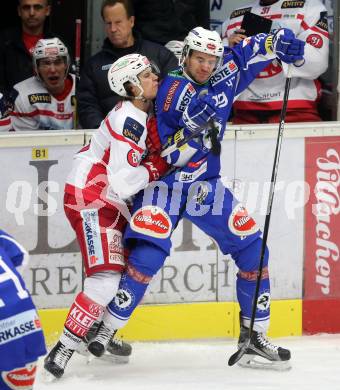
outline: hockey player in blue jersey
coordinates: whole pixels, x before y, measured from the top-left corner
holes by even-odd
[[[117,295],[110,305],[97,336],[88,347],[93,354],[100,356],[112,334],[125,325],[144,294],[151,279],[162,266],[170,252],[172,232],[182,217],[189,220],[217,242],[223,254],[231,254],[239,269],[237,277],[237,296],[240,306],[241,329],[239,343],[240,348],[248,333],[262,241],[261,232],[244,207],[235,200],[232,194],[220,181],[220,146],[234,98],[252,82],[258,73],[276,57],[280,59],[283,67],[303,60],[304,42],[298,40],[290,30],[282,29],[273,34],[261,34],[248,38],[232,49],[224,48],[217,33],[198,27],[190,32],[184,42],[180,68],[167,76],[160,87],[156,102],[158,130],[161,143],[165,149],[163,154],[176,169],[171,173],[142,192],[135,198],[131,220],[124,237],[131,248],[127,268],[122,277]],[[250,346],[240,365],[281,369],[289,369],[290,351],[272,344],[266,337],[270,315],[270,288],[268,268],[268,250],[266,250],[253,333]],[[259,355],[265,359],[264,365],[258,360]],[[180,140],[184,145],[176,147]]]
[[[19,270],[24,266],[28,259],[28,254],[25,249],[4,231],[0,230],[0,358],[0,389],[5,390],[24,389],[29,390],[33,388],[37,367],[37,359],[47,353],[43,334],[39,318],[32,300],[21,276]]]

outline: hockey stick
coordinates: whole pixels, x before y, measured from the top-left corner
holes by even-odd
[[[176,143],[172,145],[171,145],[162,151],[160,155],[161,157],[165,157],[169,155],[189,142],[189,141],[198,136],[206,129],[208,130],[208,135],[210,135],[212,144],[212,149],[211,149],[213,154],[220,154],[220,145],[217,140],[217,136],[219,132],[219,131],[213,120],[210,120],[207,124],[207,126],[203,128],[200,128],[195,131],[191,133],[186,137],[182,139]]]
[[[81,45],[81,26],[82,20],[80,19],[76,19],[75,21],[76,25],[75,42],[75,74],[78,80],[79,80],[80,76],[80,65]]]
[[[75,34],[75,80],[76,84],[75,86],[75,90],[77,90],[78,83],[80,78],[80,69],[81,47],[81,26],[82,20],[80,19],[76,19],[75,22],[75,29],[76,27]],[[77,101],[75,101],[74,120],[74,128],[77,129],[79,124]]]
[[[191,133],[186,137],[177,142],[163,150],[162,151],[160,155],[161,157],[165,157],[169,155],[186,144],[191,140],[196,137],[200,135],[203,129],[202,128],[198,128],[197,130]]]
[[[259,264],[255,291],[252,306],[252,314],[249,329],[248,338],[240,349],[231,356],[228,361],[228,365],[232,366],[239,361],[246,352],[250,344],[254,325],[258,298],[260,285],[262,276],[264,256],[265,252],[268,234],[275,187],[282,142],[284,126],[289,94],[291,78],[290,73],[290,66],[289,68],[285,84],[283,103],[281,112],[274,159],[271,179],[271,183],[264,226],[263,237],[260,254],[260,260]]]
[[[205,127],[201,127],[192,132],[186,137],[177,142],[163,150],[160,155],[161,157],[165,157],[169,155],[189,142],[189,141],[198,136],[206,129],[208,130],[208,135],[210,135],[212,146],[211,150],[213,154],[220,154],[220,145],[217,138],[219,131],[213,119],[210,119]],[[199,92],[199,97],[202,97],[208,94],[208,89],[204,89]]]

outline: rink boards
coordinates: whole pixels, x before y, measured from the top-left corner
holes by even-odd
[[[340,126],[339,122],[325,122],[321,124],[305,124],[286,125],[273,208],[269,236],[272,307],[271,336],[299,335],[303,332],[340,332],[339,298],[340,294],[338,255],[340,223],[339,218],[339,184]],[[74,234],[64,215],[62,206],[63,188],[74,154],[91,137],[91,132],[79,131],[62,132],[13,133],[0,135],[0,162],[2,167],[0,201],[3,206],[1,213],[1,228],[14,235],[31,253],[31,262],[25,273],[26,284],[40,310],[45,333],[51,341],[61,329],[68,307],[82,284],[81,260]],[[236,269],[231,259],[218,251],[212,241],[186,220],[174,232],[172,253],[163,268],[151,284],[141,306],[121,334],[128,340],[147,340],[219,337],[236,337],[238,330],[238,306],[236,302],[235,281]],[[262,229],[264,221],[278,126],[246,127],[233,126],[226,134],[222,149],[222,177],[224,182],[244,204]]]

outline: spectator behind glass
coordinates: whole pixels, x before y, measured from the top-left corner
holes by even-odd
[[[50,13],[50,6],[48,0],[19,0],[17,9],[21,22],[20,26],[8,29],[2,32],[0,36],[0,91],[3,93],[8,93],[16,83],[33,76],[32,58],[31,55],[33,49],[39,39],[51,37],[46,28],[45,22]]]
[[[188,32],[199,25],[209,30],[210,22],[210,7],[209,0],[160,0],[156,1],[152,0],[133,0],[136,19],[136,28],[141,34],[143,38],[164,45],[171,40],[183,41]]]
[[[107,37],[104,41],[102,50],[90,58],[83,68],[80,79],[77,91],[78,108],[80,124],[83,128],[90,129],[98,128],[101,122],[118,101],[119,97],[110,89],[107,79],[107,73],[111,64],[121,57],[128,54],[137,53],[144,55],[157,65],[160,71],[160,77],[162,78],[171,70],[177,67],[177,59],[171,52],[162,46],[152,42],[142,39],[139,33],[132,32],[135,20],[133,7],[129,0],[104,0],[101,9],[101,14],[105,25],[105,29]]]
[[[12,126],[14,130],[26,130],[31,131],[35,130],[72,129],[73,125],[75,102],[75,76],[69,74],[70,58],[66,46],[57,38],[39,40],[33,52],[33,66],[35,75],[15,85],[11,95],[14,105],[11,115]]]
[[[328,68],[329,38],[326,9],[320,0],[307,0],[299,2],[291,2],[283,0],[254,0],[251,6],[238,8],[232,12],[229,19],[223,24],[222,33],[225,43],[232,47],[246,37],[245,30],[241,29],[241,24],[246,11],[273,20],[272,28],[290,28],[298,38],[306,42],[305,51],[305,63],[299,67],[292,65],[292,78],[287,112],[286,117],[286,122],[308,122],[321,120],[318,111],[318,103],[320,96],[320,84],[317,78]],[[279,122],[285,79],[281,64],[275,59],[251,84],[237,99],[233,106],[234,115],[232,120],[234,124],[261,123],[275,123]]]

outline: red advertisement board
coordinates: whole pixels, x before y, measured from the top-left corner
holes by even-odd
[[[309,197],[305,207],[304,241],[305,254],[304,265],[303,327],[303,332],[308,333],[317,333],[321,332],[334,333],[340,332],[340,137],[308,137],[305,141],[305,180],[309,189]]]

